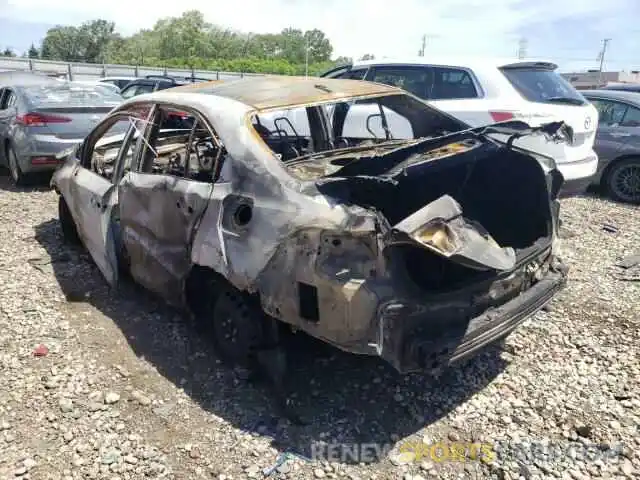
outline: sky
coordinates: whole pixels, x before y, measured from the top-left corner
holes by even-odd
[[[39,43],[49,27],[58,24],[77,24],[90,19],[102,18],[116,22],[116,30],[123,34],[131,34],[141,28],[150,28],[159,18],[179,15],[186,10],[195,9],[202,11],[209,22],[242,31],[260,33],[277,32],[289,26],[304,30],[316,28],[325,32],[334,47],[334,57],[343,56],[358,58],[368,53],[380,58],[415,56],[420,48],[423,34],[427,36],[426,56],[483,56],[516,57],[520,38],[526,38],[526,58],[541,58],[554,60],[563,71],[575,71],[598,67],[597,57],[604,38],[611,38],[605,57],[605,70],[640,70],[640,0],[315,0],[183,0],[177,1],[141,0],[110,0],[106,3],[83,0],[0,0],[0,48],[11,47],[19,52],[26,50],[32,42]]]

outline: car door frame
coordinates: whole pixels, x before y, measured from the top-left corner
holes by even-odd
[[[184,303],[184,283],[192,267],[191,252],[196,229],[208,206],[215,182],[205,182],[168,174],[161,174],[142,171],[144,146],[137,156],[137,161],[118,183],[119,214],[122,243],[127,253],[129,272],[135,281],[147,289],[163,297],[169,304],[180,305]],[[188,112],[196,117],[199,123],[207,128],[222,149],[218,134],[204,115],[193,107],[156,101],[146,128],[141,137],[146,148],[150,148],[152,131],[162,108],[170,108]]]
[[[624,127],[619,124],[611,125],[602,125],[598,124],[596,131],[596,143],[594,147],[599,156],[609,159],[615,158],[629,140],[635,135],[631,132],[625,132],[624,129],[629,128],[639,129],[639,127]],[[586,96],[590,102],[596,101],[606,103],[623,105],[625,109],[622,119],[623,122],[629,108],[635,108],[640,110],[640,108],[622,100],[590,95]],[[598,113],[600,117],[599,109]]]
[[[105,118],[86,138],[75,150],[71,157],[54,175],[52,182],[63,197],[74,220],[79,237],[109,285],[115,287],[118,281],[118,257],[116,247],[117,243],[112,218],[118,204],[116,184],[113,179],[107,179],[91,169],[91,157],[96,143],[119,121],[123,119],[131,120],[131,111],[118,111]],[[135,128],[133,123],[126,132],[114,163],[114,175],[123,160],[123,152],[128,149],[133,138]],[[133,153],[134,158],[139,152],[140,148],[137,144]]]

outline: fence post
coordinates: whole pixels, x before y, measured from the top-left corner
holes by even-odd
[[[106,77],[106,66],[103,62],[102,68],[102,72],[101,74],[102,78]]]
[[[134,73],[136,77],[139,77],[139,74],[138,65],[135,65],[134,69]]]
[[[70,62],[69,64],[68,62],[67,66],[67,70],[69,79],[69,81],[73,81],[72,67]]]
[[[216,80],[217,80],[221,79],[219,77],[219,71],[216,71]]]
[[[168,76],[168,71],[166,66],[165,65],[163,72],[164,76]]]
[[[29,70],[32,71],[33,71],[33,63],[32,59],[29,59]]]
[[[244,74],[241,70],[240,74],[240,78],[244,78]]]

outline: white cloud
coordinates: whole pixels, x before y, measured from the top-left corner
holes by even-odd
[[[519,35],[527,26],[537,22],[550,22],[564,19],[568,22],[575,21],[586,15],[599,15],[603,18],[611,17],[613,11],[623,14],[633,0],[536,0],[442,0],[428,2],[424,0],[217,0],[210,1],[196,0],[167,1],[155,0],[111,0],[106,3],[80,0],[6,0],[4,16],[37,22],[73,24],[89,19],[104,18],[115,21],[119,30],[124,33],[131,33],[140,28],[151,27],[156,20],[162,17],[179,15],[186,10],[197,9],[203,12],[208,21],[242,31],[275,32],[290,26],[303,29],[319,28],[327,34],[335,48],[334,54],[357,57],[369,52],[381,56],[400,56],[415,55],[419,49],[422,35],[428,35],[427,50],[439,54],[514,55]],[[560,36],[556,42],[563,43]]]

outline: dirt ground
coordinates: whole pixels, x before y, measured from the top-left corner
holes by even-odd
[[[273,401],[263,386],[243,380],[217,360],[210,342],[178,313],[135,286],[125,282],[116,292],[110,291],[86,253],[63,245],[57,218],[57,196],[45,187],[14,189],[5,176],[0,181],[0,477],[39,480],[169,478],[173,479],[314,478],[388,479],[467,478],[632,478],[640,474],[640,272],[615,266],[620,257],[640,252],[640,209],[591,196],[563,200],[563,259],[571,267],[569,285],[552,303],[509,337],[503,348],[494,347],[436,380],[416,375],[400,377],[379,360],[343,354],[304,337],[294,343],[291,381],[297,386],[292,400],[311,425],[298,427],[276,416]],[[308,456],[322,445],[351,445],[355,443],[396,448],[372,463],[311,461],[295,456],[271,472],[264,472],[284,452]],[[495,460],[487,463],[433,455],[429,447],[439,442],[450,445],[485,444],[495,449]],[[397,454],[402,442],[426,446],[424,458]]]

